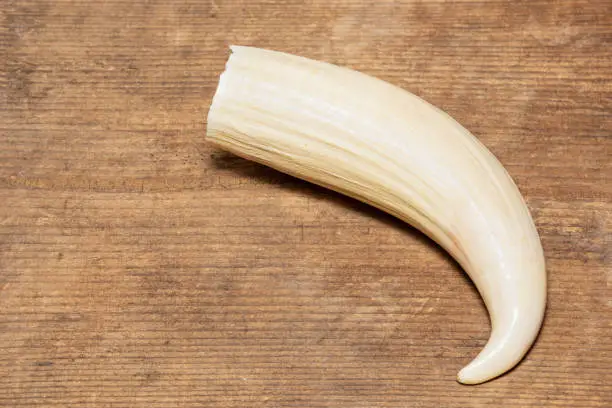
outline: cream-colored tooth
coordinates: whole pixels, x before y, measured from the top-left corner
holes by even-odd
[[[460,264],[476,285],[490,314],[492,329],[490,339],[480,354],[458,374],[458,381],[468,384],[480,383],[498,376],[515,366],[529,350],[540,329],[546,304],[546,277],[543,251],[533,221],[517,187],[497,159],[469,132],[445,113],[412,94],[385,82],[352,70],[287,54],[255,48],[235,46],[222,75],[208,115],[207,140],[236,154],[369,203],[418,228],[446,249]]]

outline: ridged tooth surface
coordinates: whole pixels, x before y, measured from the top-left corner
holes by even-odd
[[[483,382],[502,374],[517,364],[529,349],[536,337],[542,322],[546,300],[546,277],[543,253],[537,232],[519,191],[501,164],[473,135],[445,113],[409,92],[355,71],[287,54],[248,47],[232,47],[233,52],[223,73],[208,116],[207,139],[223,148],[242,156],[366,202],[388,212],[419,229],[441,245],[458,261],[474,282],[485,302],[491,318],[492,330],[489,341],[481,353],[457,375],[460,382],[472,384]]]

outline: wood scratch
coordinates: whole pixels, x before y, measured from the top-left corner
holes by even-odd
[[[424,299],[418,308],[414,313],[416,316],[416,314],[420,314],[424,309],[425,307],[429,302],[431,298],[432,297],[428,297]]]
[[[220,9],[215,0],[211,0],[211,3],[210,1],[212,12],[217,13]]]

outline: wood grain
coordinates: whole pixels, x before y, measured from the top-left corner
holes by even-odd
[[[612,406],[612,5],[609,1],[292,1],[5,1],[0,4],[0,406],[7,407],[606,407]],[[447,111],[475,134],[502,160],[524,194],[542,237],[548,264],[550,296],[545,324],[534,349],[517,369],[493,382],[471,388],[455,383],[456,372],[483,348],[489,333],[488,316],[474,288],[452,260],[416,231],[365,205],[211,148],[203,140],[206,113],[231,43],[273,48],[354,68],[408,89]]]

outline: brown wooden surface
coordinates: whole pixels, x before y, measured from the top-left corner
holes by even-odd
[[[596,407],[612,407],[612,50],[612,8],[609,1],[224,1],[1,1],[0,31],[0,405],[4,407]],[[386,215],[354,201],[211,148],[203,140],[207,110],[231,43],[273,48],[352,67],[408,89],[446,110],[472,131],[500,158],[524,193],[541,234],[549,269],[549,305],[543,332],[526,360],[508,375],[481,386],[469,387],[455,383],[456,372],[482,349],[489,335],[489,322],[481,300],[463,273],[443,252],[417,232]]]

